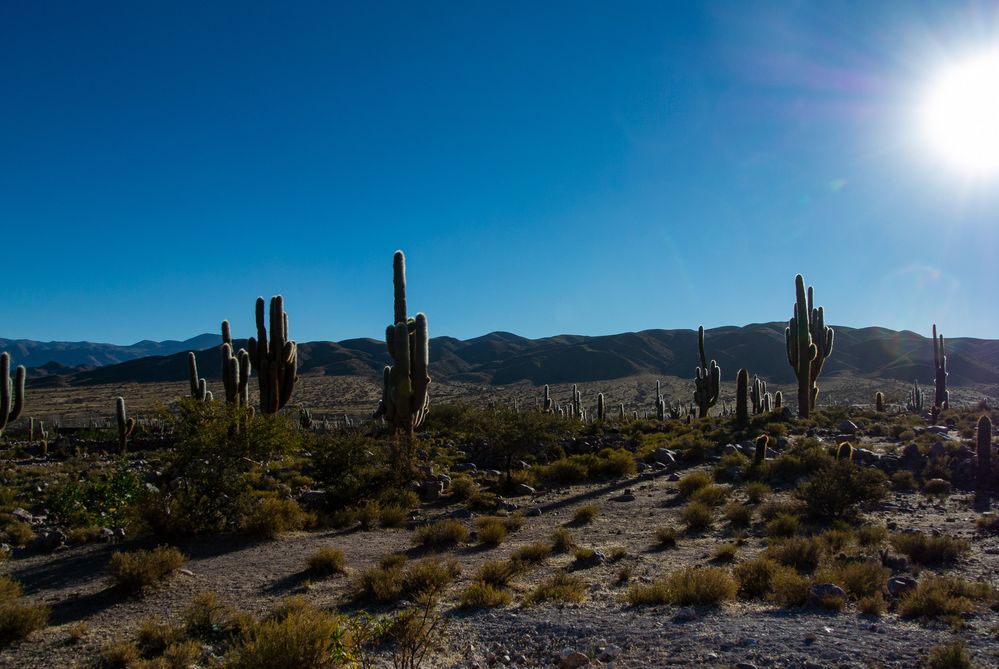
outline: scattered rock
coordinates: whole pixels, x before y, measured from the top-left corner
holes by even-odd
[[[841,433],[852,435],[856,433],[858,429],[857,425],[848,419],[844,419],[838,423],[837,428]]]
[[[525,513],[526,516],[531,517],[536,517],[542,515],[542,511],[540,507],[530,507]]]
[[[534,495],[537,491],[532,487],[523,483],[518,483],[513,487],[512,496],[523,496]]]
[[[18,507],[11,512],[11,514],[13,517],[22,522],[30,524],[34,519],[34,515],[22,508]]]
[[[575,669],[590,664],[590,657],[579,651],[574,651],[562,659],[559,664],[559,669]]]
[[[677,622],[681,623],[696,620],[698,617],[697,611],[692,607],[683,607],[677,611],[673,618],[674,622]]]
[[[833,583],[826,582],[813,584],[809,591],[809,597],[812,602],[820,604],[823,600],[835,598],[845,598],[847,593],[839,586]]]
[[[887,580],[887,589],[892,596],[899,597],[917,587],[917,580],[909,576],[895,576]]]

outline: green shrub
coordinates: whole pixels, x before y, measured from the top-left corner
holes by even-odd
[[[218,635],[231,625],[236,615],[234,610],[213,592],[203,592],[195,595],[181,614],[187,634],[195,638],[208,639]],[[180,637],[165,639],[166,645],[180,641]]]
[[[911,492],[916,490],[917,486],[915,478],[912,472],[907,470],[901,470],[894,473],[891,478],[892,489],[901,492]]]
[[[685,524],[688,530],[694,531],[704,529],[710,527],[713,522],[712,511],[710,507],[705,504],[698,502],[692,502],[685,507],[681,513],[681,519]]]
[[[548,579],[539,584],[525,599],[525,605],[534,605],[546,602],[579,602],[584,599],[587,588],[587,584],[581,577],[560,571]]]
[[[360,524],[362,530],[371,530],[379,520],[381,516],[381,506],[376,500],[370,500],[354,509],[354,514],[356,519]]]
[[[137,645],[141,654],[148,657],[162,655],[168,647],[184,639],[184,628],[151,620],[144,620],[140,624],[137,634]]]
[[[771,589],[771,580],[774,574],[780,567],[777,563],[767,558],[762,557],[740,563],[734,567],[733,572],[739,586],[739,595],[745,598],[760,598],[766,595]]]
[[[933,536],[918,532],[893,534],[890,539],[892,546],[918,564],[932,566],[951,564],[970,550],[970,544],[966,539],[951,537],[947,535]]]
[[[735,543],[722,543],[716,548],[713,560],[720,562],[728,563],[734,561],[739,546]]]
[[[281,533],[302,530],[310,520],[309,514],[305,513],[295,500],[272,497],[265,497],[254,507],[246,522],[246,529],[252,535],[268,539],[276,538]]]
[[[652,604],[670,604],[682,606],[716,606],[726,600],[733,599],[738,589],[738,585],[727,570],[713,567],[687,567],[674,572],[661,581],[648,585],[634,585],[630,587],[626,596],[627,601],[633,605]]]
[[[362,599],[371,599],[381,603],[392,603],[403,597],[414,598],[428,591],[439,591],[451,583],[461,571],[457,561],[450,559],[445,561],[438,558],[428,558],[414,563],[405,568],[406,560],[404,555],[392,554],[383,558],[379,565],[362,571],[358,577],[355,586],[356,595]]]
[[[450,519],[445,519],[432,524],[419,527],[414,534],[414,543],[428,550],[437,551],[453,547],[467,540],[469,532],[467,527],[458,520]]]
[[[577,508],[577,509],[571,522],[575,525],[586,525],[593,521],[600,513],[600,507],[592,503],[587,503]]]
[[[496,546],[502,543],[506,539],[507,533],[506,527],[499,518],[492,517],[477,519],[477,539],[482,544],[490,546]]]
[[[816,581],[835,583],[844,589],[846,593],[856,600],[866,597],[877,595],[881,595],[890,572],[877,561],[861,560],[845,561],[840,560],[829,563],[816,574]]]
[[[34,631],[45,627],[49,617],[49,610],[47,606],[27,603],[21,598],[22,592],[21,585],[7,576],[0,576],[0,649],[16,641],[26,638]]]
[[[307,564],[309,573],[315,576],[322,577],[327,577],[346,573],[346,563],[345,556],[342,550],[331,547],[324,547],[313,553],[308,559]]]
[[[161,546],[150,551],[140,550],[129,552],[114,552],[107,566],[107,572],[110,579],[115,586],[129,593],[138,592],[164,580],[174,573],[187,559],[175,547]]]
[[[939,617],[960,616],[970,613],[973,608],[973,598],[978,599],[990,597],[989,587],[982,584],[969,584],[954,578],[927,576],[919,581],[916,588],[902,596],[897,611],[902,618],[930,619]]]
[[[488,583],[480,581],[474,581],[462,592],[459,603],[461,609],[470,609],[505,606],[512,602],[512,596],[508,591]]]
[[[836,553],[844,550],[854,541],[854,534],[850,529],[846,529],[834,527],[823,532],[818,536],[825,546],[827,553]]]
[[[138,663],[141,659],[138,647],[132,641],[118,640],[112,640],[101,647],[99,654],[98,665],[99,669],[130,669]]]
[[[862,614],[874,616],[880,616],[887,610],[887,604],[883,595],[879,594],[869,595],[859,598],[856,603],[857,609]]]
[[[768,485],[762,482],[754,482],[746,483],[745,490],[749,504],[759,504],[768,498],[771,493],[771,489]]]
[[[931,649],[926,665],[926,669],[973,669],[973,663],[963,641],[958,640],[953,642],[936,646]]]
[[[933,478],[926,481],[923,486],[923,492],[927,495],[944,497],[950,494],[952,487],[951,483],[949,481],[939,478]]]
[[[474,580],[498,587],[504,587],[508,585],[511,579],[515,577],[521,570],[521,562],[513,560],[490,560],[481,565]]]
[[[695,471],[687,474],[680,479],[678,483],[679,494],[683,497],[689,498],[700,489],[712,484],[712,478],[707,472],[701,471]]]
[[[413,562],[403,573],[403,594],[410,598],[418,598],[429,591],[439,592],[454,581],[461,572],[459,563],[451,557],[445,560],[434,557]]]
[[[876,551],[880,547],[887,537],[887,532],[884,526],[876,525],[878,526],[864,526],[857,529],[855,535],[858,543],[863,549]]]
[[[887,494],[886,477],[880,470],[859,466],[848,460],[842,460],[833,464],[822,467],[797,488],[796,495],[804,502],[809,515],[824,520],[830,520],[852,517],[861,505],[879,501]]]

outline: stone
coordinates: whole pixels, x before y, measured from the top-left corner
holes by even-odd
[[[750,663],[743,662],[735,664],[735,669],[757,669],[757,665]]]
[[[470,510],[466,508],[459,508],[450,513],[450,517],[457,519],[469,519],[473,517],[474,513]]]
[[[423,481],[420,487],[420,497],[425,501],[436,501],[442,495],[444,488],[444,484],[436,479],[428,479]]]
[[[823,600],[831,598],[845,598],[847,593],[839,586],[833,583],[825,582],[827,583],[817,583],[811,586],[809,593],[809,598],[814,602],[820,602]]]
[[[27,546],[28,549],[34,551],[52,551],[64,544],[66,537],[64,533],[58,530],[40,532]]]
[[[609,644],[599,650],[598,659],[603,662],[608,662],[617,658],[622,651],[621,647],[614,644]]]
[[[319,509],[324,507],[326,503],[326,491],[322,490],[307,490],[299,496],[299,504],[308,508]]]
[[[900,597],[904,594],[913,590],[917,587],[917,580],[911,577],[903,575],[890,578],[887,582],[887,589],[892,596]]]
[[[676,461],[676,453],[673,451],[664,447],[660,447],[653,451],[652,455],[653,461],[672,466]]]
[[[847,419],[844,419],[838,423],[837,428],[841,433],[849,434],[851,435],[856,433],[859,427],[853,422]]]
[[[574,651],[562,659],[559,664],[559,669],[575,669],[589,664],[590,660],[589,656],[579,651]]]
[[[741,453],[740,449],[736,445],[732,444],[727,444],[723,449],[723,455],[732,455]]]
[[[512,493],[513,496],[524,496],[533,495],[537,492],[534,488],[524,483],[518,483],[514,485]]]
[[[921,460],[923,456],[920,452],[918,446],[914,443],[909,443],[902,449],[902,458],[905,460]]]
[[[21,507],[17,507],[10,513],[13,517],[22,522],[30,524],[34,520],[34,516],[29,512]]]
[[[542,511],[540,507],[530,507],[525,513],[526,516],[531,517],[537,517],[542,515]]]
[[[673,618],[674,622],[677,622],[681,623],[696,620],[698,617],[697,611],[692,607],[683,607],[677,611]]]
[[[451,468],[453,472],[463,472],[474,471],[478,468],[474,463],[468,462],[463,463],[459,463],[455,465]]]

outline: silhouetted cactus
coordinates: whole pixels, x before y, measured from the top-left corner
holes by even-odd
[[[757,376],[754,376],[754,380],[750,390],[750,395],[752,402],[753,414],[756,415],[763,413],[763,404],[764,396],[766,393],[766,383]]]
[[[783,407],[783,395],[781,391],[777,391],[774,395],[773,404],[773,411],[780,411]]]
[[[116,397],[116,416],[119,445],[119,452],[124,455],[127,451],[127,441],[134,430],[135,426],[135,419],[127,416],[124,397]]]
[[[382,402],[376,415],[383,415],[396,433],[401,432],[411,437],[416,429],[421,425],[429,409],[428,387],[431,380],[428,374],[429,358],[429,340],[427,319],[424,313],[417,313],[415,318],[407,318],[405,263],[403,251],[396,251],[393,262],[394,308],[394,324],[386,328],[386,345],[394,364],[384,369],[383,380],[384,384]]]
[[[698,332],[698,346],[701,365],[696,370],[694,399],[698,407],[698,416],[702,418],[707,417],[710,408],[714,406],[717,402],[720,384],[720,369],[713,359],[709,364],[706,358],[704,346],[704,329],[701,325]]]
[[[207,383],[204,378],[199,378],[197,365],[196,354],[193,352],[188,352],[188,360],[189,382],[191,390],[191,397],[200,401],[206,401],[208,398]]]
[[[937,409],[934,413],[938,414],[941,409],[945,410],[949,408],[949,393],[947,390],[947,361],[944,348],[944,338],[941,333],[938,337],[936,324],[933,324],[932,329],[933,345],[934,367],[934,380],[935,384],[934,405]]]
[[[297,371],[297,343],[289,339],[288,318],[283,306],[283,296],[277,295],[270,299],[269,320],[270,333],[268,338],[267,320],[265,318],[265,302],[263,297],[257,297],[255,313],[257,330],[257,337],[248,339],[249,361],[257,371],[260,400],[260,409],[263,414],[275,414],[287,404],[291,397],[298,378]]]
[[[914,380],[913,386],[910,390],[908,405],[908,409],[913,412],[918,413],[922,411],[924,407],[925,394],[923,390],[921,390],[918,384],[918,380]]]
[[[833,347],[834,335],[833,329],[824,325],[824,307],[813,308],[813,287],[808,287],[806,294],[803,276],[798,274],[795,279],[796,289],[796,299],[793,315],[785,332],[787,354],[788,360],[798,380],[798,415],[805,419],[815,407],[818,392],[817,379],[826,360],[829,356]]]
[[[976,488],[976,499],[979,506],[987,509],[990,505],[990,493],[992,473],[991,463],[992,439],[992,425],[990,417],[986,415],[979,418],[977,429],[977,465]]]
[[[597,398],[597,414],[596,418],[598,422],[604,422],[605,418],[605,406],[604,397],[603,393],[598,393]]]
[[[849,461],[853,460],[854,448],[849,442],[842,442],[837,446],[836,461],[844,460]]]
[[[875,396],[875,408],[876,412],[881,413],[885,411],[884,395],[882,391],[878,391]]]
[[[748,422],[748,370],[741,368],[737,374],[736,405],[736,412],[737,424],[744,427]]]
[[[769,437],[765,433],[758,436],[755,441],[754,460],[754,467],[759,467],[765,462]]]
[[[544,390],[543,405],[543,409],[542,409],[544,413],[553,413],[553,407],[551,395],[549,385],[545,383]]]
[[[311,412],[309,409],[302,407],[300,410],[299,415],[300,425],[303,429],[308,430],[312,428],[313,424],[313,420]]]
[[[221,350],[222,356],[223,384],[227,404],[234,404],[248,407],[249,401],[249,382],[250,372],[252,367],[249,352],[241,348],[236,356],[233,353],[231,341],[222,344]]]
[[[4,351],[0,356],[0,436],[2,436],[7,426],[18,418],[23,410],[25,393],[26,368],[20,364],[16,369],[14,380],[10,378],[10,355]]]
[[[625,420],[625,407],[623,403],[622,403],[620,404],[619,405],[619,420],[622,422],[626,421]]]

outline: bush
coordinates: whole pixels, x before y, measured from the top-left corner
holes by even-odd
[[[767,484],[760,482],[751,482],[746,484],[745,490],[749,504],[758,504],[765,500],[771,493],[771,489]]]
[[[548,579],[539,584],[525,599],[525,605],[534,605],[545,602],[579,602],[584,599],[587,587],[586,583],[581,577],[560,571]]]
[[[6,576],[0,576],[0,648],[5,647],[17,640],[24,639],[34,631],[43,628],[48,623],[49,611],[48,606],[25,603],[21,598],[22,590],[20,584]]]
[[[450,519],[445,519],[432,524],[419,527],[414,534],[414,543],[428,550],[437,551],[455,546],[467,540],[469,532],[466,526],[458,520]]]
[[[866,560],[836,561],[829,564],[819,571],[816,577],[817,581],[835,583],[844,589],[846,593],[856,600],[866,597],[881,595],[890,572],[878,562]]]
[[[571,522],[575,525],[586,525],[593,521],[600,513],[600,507],[592,503],[588,503],[581,506],[577,509]]]
[[[361,529],[366,531],[372,529],[381,516],[381,506],[376,500],[369,500],[355,509],[355,515],[356,519],[360,524]]]
[[[308,559],[307,563],[309,573],[315,576],[322,577],[327,577],[346,573],[346,565],[345,556],[342,550],[331,547],[324,547],[313,553]]]
[[[678,483],[679,494],[683,497],[690,497],[700,489],[712,484],[712,478],[707,472],[701,471],[695,471],[687,474],[680,479]]]
[[[770,559],[761,557],[738,564],[733,568],[733,573],[739,586],[739,595],[745,598],[760,598],[766,595],[771,589],[771,580],[774,574],[780,567],[776,562]]]
[[[962,538],[951,537],[946,535],[936,536],[927,535],[920,532],[893,534],[890,541],[894,549],[906,555],[917,564],[932,566],[950,564],[954,562],[969,551],[970,545],[968,541]]]
[[[627,601],[633,605],[650,604],[670,604],[682,606],[716,606],[726,600],[734,598],[739,586],[726,569],[711,567],[687,567],[674,572],[661,581],[648,585],[635,585],[630,587],[626,596]]]
[[[549,544],[539,542],[523,546],[517,549],[511,554],[510,559],[516,562],[526,565],[534,565],[542,563],[548,559],[552,552],[552,548]]]
[[[878,550],[887,537],[887,532],[884,526],[876,525],[878,526],[864,526],[857,529],[855,534],[858,544],[863,548],[869,550]]]
[[[187,560],[175,547],[161,546],[150,551],[140,550],[126,553],[117,551],[113,553],[107,568],[108,575],[113,584],[128,593],[135,593],[162,581],[167,578]]]
[[[731,524],[732,528],[739,529],[744,529],[749,527],[752,523],[753,509],[748,505],[735,502],[729,504],[724,508],[723,517]]]
[[[887,610],[887,604],[883,595],[879,594],[869,595],[859,598],[856,603],[857,609],[860,613],[867,615],[878,616],[882,615]]]
[[[437,558],[428,558],[415,563],[404,569],[406,562],[405,556],[400,554],[392,554],[383,558],[380,564],[361,572],[355,584],[355,590],[359,598],[374,600],[381,603],[392,603],[403,597],[414,598],[428,591],[439,591],[451,583],[461,571],[458,563],[452,559],[444,561]]]
[[[797,516],[781,512],[766,524],[766,532],[767,536],[777,538],[786,538],[796,536],[800,531],[800,521]]]
[[[813,537],[809,538],[803,537],[792,537],[770,545],[766,550],[766,556],[785,566],[793,567],[797,570],[803,572],[812,572],[818,564],[822,555],[821,541]]]
[[[834,528],[824,531],[818,538],[824,543],[827,553],[836,553],[845,550],[853,540],[854,536],[852,530],[846,529]]]
[[[897,609],[900,616],[904,618],[917,618],[926,620],[941,617],[965,615],[973,609],[972,597],[984,597],[988,594],[976,584],[966,584],[956,579],[929,576],[920,580],[915,589],[905,594],[900,601]]]
[[[491,546],[496,546],[502,543],[506,539],[507,533],[507,529],[500,519],[492,517],[477,519],[477,538],[480,543]]]
[[[568,551],[575,545],[574,540],[570,531],[563,527],[555,529],[552,534],[552,550],[557,553],[563,553]]]
[[[655,534],[657,543],[664,548],[674,548],[677,544],[677,539],[678,533],[675,527],[671,526],[662,526],[657,528]]]
[[[959,640],[951,643],[936,646],[931,649],[925,669],[973,669],[972,660],[963,642]]]
[[[944,497],[951,493],[952,486],[950,482],[941,478],[933,478],[926,481],[923,486],[923,492],[927,495]]]
[[[474,581],[462,592],[459,603],[460,608],[465,609],[506,606],[513,600],[509,592],[501,588],[482,581]]]
[[[145,620],[140,623],[137,635],[137,645],[142,655],[147,656],[158,656],[163,654],[168,647],[183,640],[184,636],[183,628],[150,620]]]
[[[98,665],[99,669],[129,669],[141,660],[139,650],[135,644],[131,642],[122,640],[114,640],[102,646],[99,652],[99,658]]]
[[[309,515],[304,512],[295,500],[272,497],[265,497],[254,507],[246,522],[246,529],[252,535],[267,539],[276,538],[279,534],[290,531],[297,531],[303,529],[310,520]]]
[[[859,466],[848,460],[842,460],[818,470],[796,489],[796,495],[805,503],[806,509],[811,516],[824,520],[830,520],[851,517],[861,505],[882,500],[886,493],[886,477],[880,470]]]
[[[810,584],[809,579],[798,574],[793,568],[785,566],[778,566],[776,570],[771,574],[769,599],[782,608],[787,608],[804,606],[808,600]]]
[[[713,524],[712,511],[710,507],[700,502],[692,502],[685,507],[681,513],[681,519],[685,524],[688,530],[694,531],[704,529],[709,527]]]
[[[234,610],[213,592],[204,592],[196,595],[182,612],[182,616],[187,634],[195,638],[208,639],[218,636],[227,626],[231,625],[236,614]],[[180,641],[180,638],[169,638],[165,640],[167,644]]]
[[[466,500],[479,490],[478,486],[472,478],[466,475],[455,475],[452,479],[450,485],[450,493],[453,498],[459,501]]]
[[[722,543],[716,548],[714,557],[713,559],[718,562],[728,563],[734,561],[738,550],[738,545],[735,543]]]
[[[504,587],[508,585],[510,580],[516,576],[520,571],[521,567],[519,562],[514,560],[492,560],[484,563],[477,572],[475,580],[481,582],[498,587]]]
[[[901,470],[894,473],[891,478],[892,489],[901,492],[911,492],[916,490],[917,486],[915,478],[912,472],[907,470]]]
[[[461,572],[459,563],[451,558],[444,560],[434,557],[425,559],[412,563],[403,574],[403,594],[412,599],[417,599],[428,592],[439,592],[454,581]]]
[[[691,501],[697,503],[702,503],[708,506],[715,507],[720,506],[727,498],[730,489],[726,486],[714,484],[710,484],[697,489],[690,497]]]
[[[381,507],[379,514],[379,521],[382,528],[395,528],[400,527],[406,522],[408,515],[407,509],[400,505],[393,504]]]

